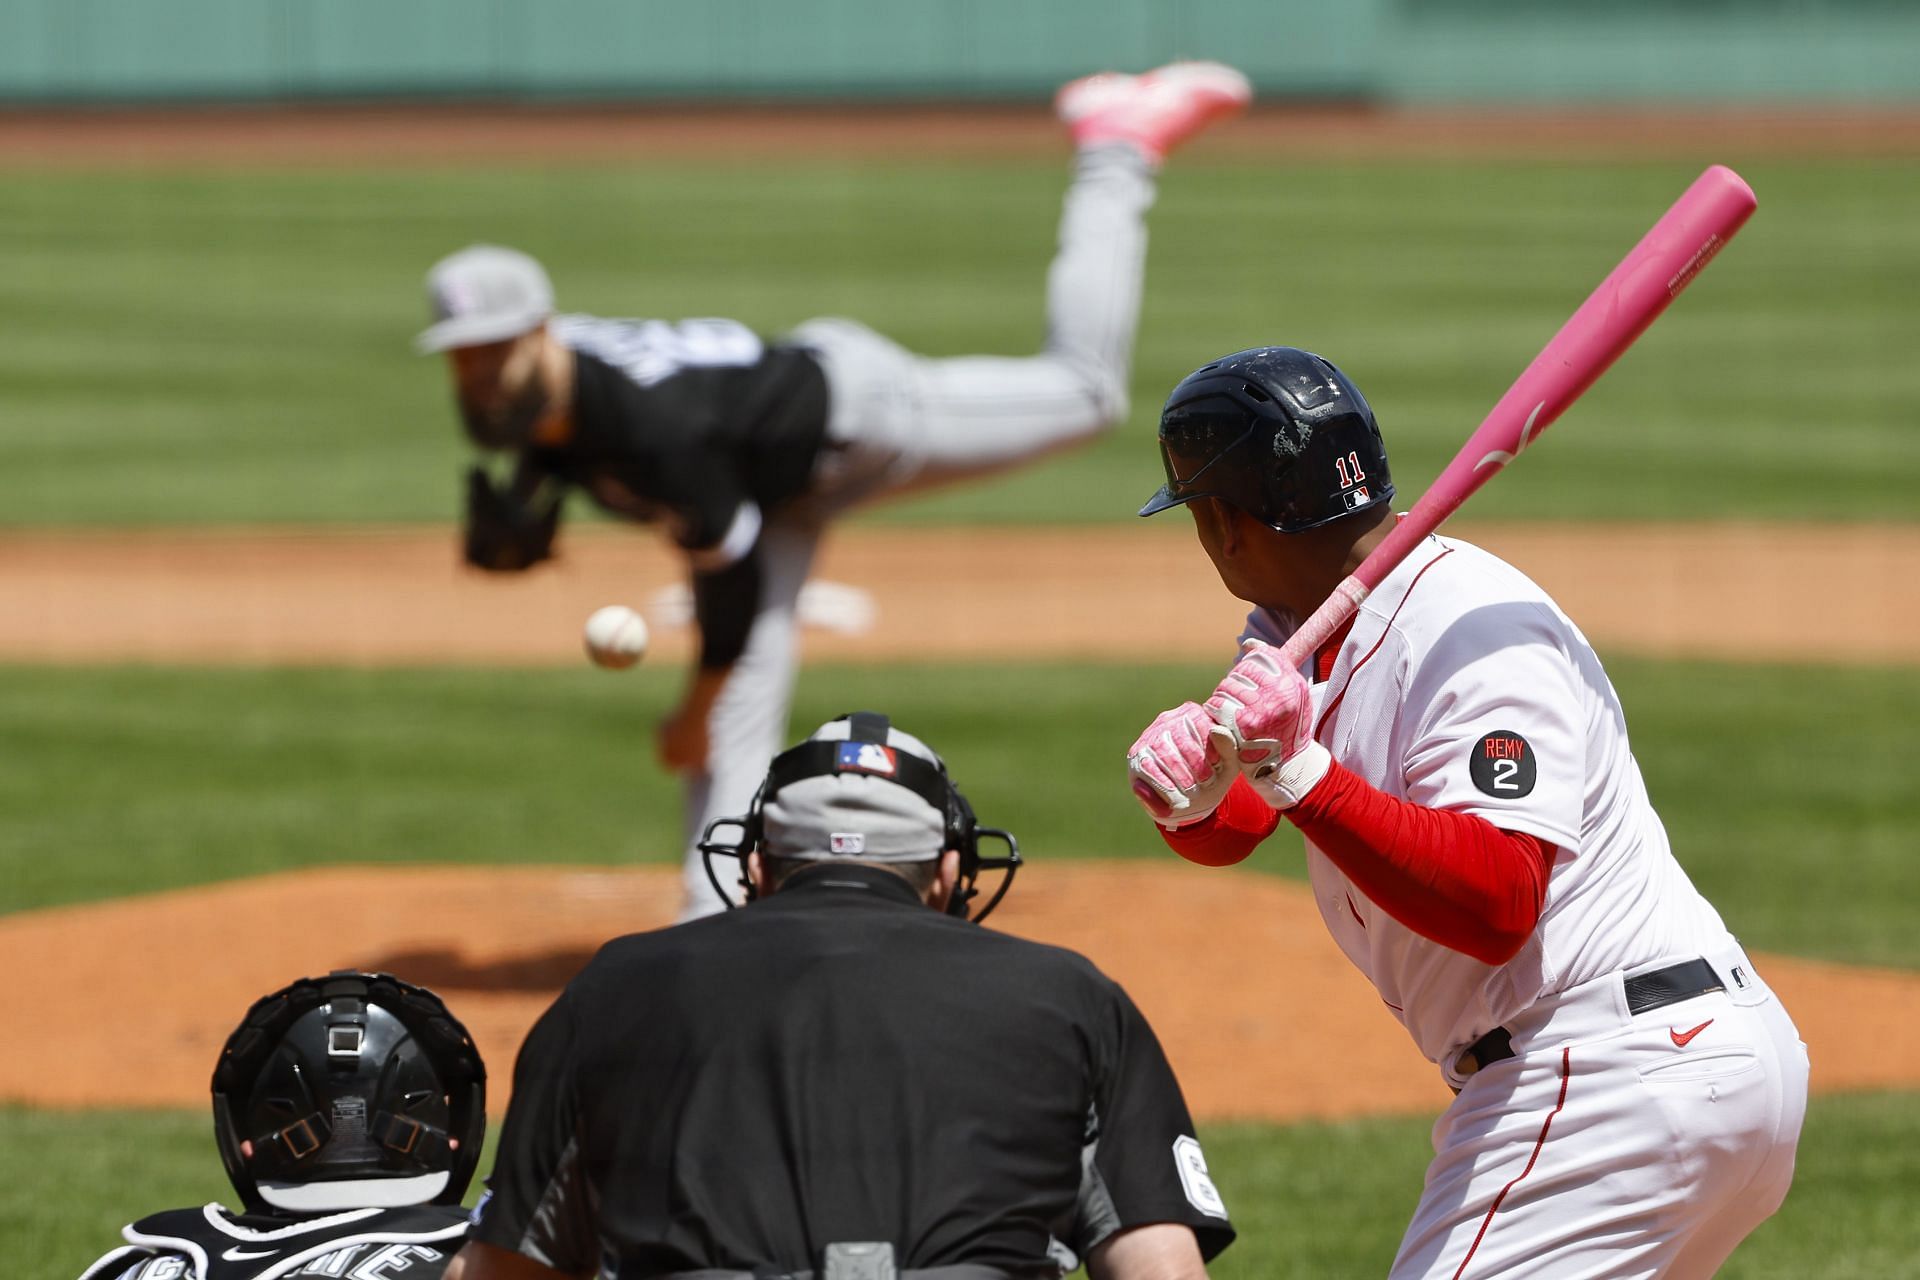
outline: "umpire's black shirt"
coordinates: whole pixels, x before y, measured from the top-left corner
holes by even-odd
[[[1234,1235],[1204,1165],[1185,1104],[1155,1036],[1125,993],[1079,954],[1002,935],[927,908],[902,879],[883,869],[827,864],[797,873],[779,893],[734,912],[608,943],[535,1025],[521,1051],[489,1192],[476,1214],[475,1238],[573,1274],[599,1266],[625,1280],[704,1268],[816,1269],[830,1241],[892,1241],[902,1270],[971,1263],[1022,1277],[1059,1275],[1057,1242],[1082,1255],[1116,1230],[1164,1221],[1190,1224],[1209,1258]]]

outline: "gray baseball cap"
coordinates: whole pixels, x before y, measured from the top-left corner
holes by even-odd
[[[417,336],[414,346],[422,354],[501,341],[526,333],[540,325],[554,310],[553,288],[546,272],[534,258],[520,251],[492,245],[474,245],[443,258],[427,274],[427,289],[436,322]]]
[[[936,859],[946,844],[946,815],[920,795],[886,776],[894,753],[909,753],[938,767],[940,758],[915,736],[892,727],[885,749],[876,744],[850,744],[847,750],[864,753],[858,770],[805,778],[780,788],[762,807],[763,850],[770,857],[807,860],[844,859],[876,863],[910,863]],[[846,719],[829,722],[810,736],[810,741],[847,741],[852,726]]]

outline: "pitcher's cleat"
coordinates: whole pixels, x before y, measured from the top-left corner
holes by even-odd
[[[1176,62],[1139,75],[1104,72],[1067,83],[1056,95],[1055,107],[1078,147],[1113,141],[1131,143],[1155,162],[1209,124],[1244,110],[1253,98],[1250,83],[1240,71],[1216,61]]]

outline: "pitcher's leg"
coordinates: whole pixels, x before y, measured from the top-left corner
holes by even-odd
[[[1091,439],[1126,418],[1132,350],[1139,319],[1146,248],[1145,216],[1155,197],[1155,172],[1167,152],[1211,124],[1244,108],[1252,93],[1244,75],[1219,63],[1182,61],[1139,76],[1100,74],[1063,87],[1055,106],[1076,142],[1073,179],[1066,195],[1047,286],[1048,337],[1042,353],[1028,357],[920,358],[856,323],[832,320],[809,322],[791,336],[819,355],[829,386],[828,447],[814,478],[813,494],[832,510],[881,494],[894,494],[1002,471]]]
[[[1139,151],[1123,143],[1108,143],[1081,149],[1075,158],[1075,180],[1064,198],[1056,256],[1049,267],[1047,296],[1048,328],[1045,354],[1087,370],[1107,415],[1115,421],[1126,416],[1128,379],[1140,313],[1148,240],[1145,217],[1157,194],[1152,167]]]
[[[937,359],[918,356],[858,322],[834,317],[808,321],[789,338],[813,350],[823,367],[830,389],[829,444],[816,470],[812,491],[826,510],[837,510],[883,494],[895,494],[1004,470],[1091,439],[1125,417],[1131,354],[1139,313],[1146,240],[1144,216],[1155,194],[1151,163],[1136,149],[1122,142],[1083,149],[1076,157],[1076,176],[1063,205],[1057,254],[1048,274],[1048,343],[1038,356],[977,356]]]
[[[775,520],[763,532],[759,552],[762,557],[762,601],[744,653],[732,670],[710,716],[707,770],[689,777],[685,786],[686,852],[684,863],[682,921],[722,911],[726,904],[715,892],[697,845],[707,825],[718,818],[744,816],[774,756],[786,745],[787,721],[797,671],[799,635],[796,606],[818,544],[821,529],[814,523]],[[731,859],[716,859],[715,869],[728,896],[738,901],[738,868]]]
[[[922,417],[915,448],[920,464],[901,487],[917,489],[1000,471],[1091,440],[1126,418],[1132,352],[1139,319],[1147,239],[1145,216],[1156,192],[1150,163],[1137,149],[1118,143],[1087,148],[1076,156],[1076,176],[1063,205],[1058,250],[1048,276],[1048,340],[1041,354],[1023,358],[978,356],[918,361],[913,402]]]
[[[1132,351],[1139,318],[1146,251],[1145,215],[1155,196],[1154,174],[1167,153],[1212,123],[1245,108],[1252,94],[1244,74],[1212,62],[1178,62],[1139,76],[1101,74],[1073,82],[1059,93],[1055,107],[1076,141],[1075,178],[1064,202],[1057,252],[1048,276],[1048,338],[1042,354],[1025,360],[963,359],[925,361],[919,399],[925,416],[925,461],[910,486],[921,487],[997,471],[1088,440],[1126,418]]]

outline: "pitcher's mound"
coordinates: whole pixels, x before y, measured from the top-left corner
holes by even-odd
[[[492,1114],[501,1115],[518,1040],[557,990],[608,937],[668,923],[678,903],[678,870],[432,867],[339,867],[251,879],[197,889],[0,917],[0,969],[30,976],[5,995],[8,1026],[28,1029],[0,1059],[0,1100],[63,1106],[125,1105],[204,1106],[217,1049],[253,999],[295,977],[347,966],[386,970],[438,990],[474,1032],[493,1073]],[[1278,1120],[1439,1111],[1450,1095],[1390,1014],[1330,942],[1305,886],[1247,869],[1212,871],[1173,864],[1072,862],[1029,871],[993,918],[992,927],[1082,950],[1130,991],[1161,1035],[1198,1117]],[[1757,961],[1788,1004],[1813,1052],[1817,1088],[1909,1087],[1920,1076],[1920,977],[1765,957]],[[1870,1049],[1852,1048],[1862,1026],[1873,1027]]]

